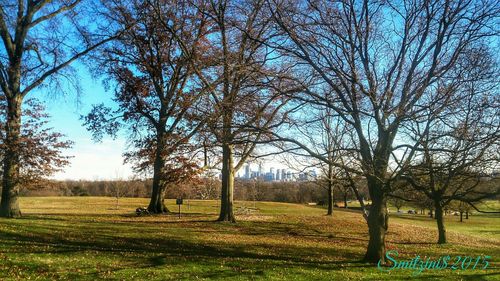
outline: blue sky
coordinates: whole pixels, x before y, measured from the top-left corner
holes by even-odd
[[[51,115],[49,126],[53,127],[55,131],[65,134],[66,138],[74,142],[73,148],[65,150],[65,154],[73,156],[70,160],[71,164],[62,171],[52,176],[53,179],[62,180],[70,179],[77,180],[82,179],[89,180],[128,178],[134,175],[129,165],[124,165],[122,154],[126,147],[126,139],[122,131],[115,140],[105,136],[102,142],[97,143],[92,140],[91,135],[82,125],[79,115],[86,115],[91,109],[92,105],[104,102],[107,106],[116,107],[116,105],[112,100],[113,93],[111,88],[107,93],[102,82],[103,77],[94,80],[84,65],[77,63],[72,66],[77,70],[79,83],[81,88],[81,93],[79,97],[74,90],[66,89],[67,94],[56,94],[48,92],[45,87],[35,90],[29,94],[27,98],[35,97],[42,101],[46,107],[47,112]],[[287,168],[277,159],[272,157],[264,160],[263,166],[266,173],[271,168]],[[243,176],[244,168],[237,172]],[[252,169],[257,170],[256,164],[252,164]]]
[[[44,101],[47,111],[51,115],[50,122],[50,126],[54,127],[55,131],[65,134],[68,139],[74,142],[73,148],[66,151],[66,154],[74,156],[71,160],[71,165],[62,171],[56,174],[52,177],[60,180],[69,179],[86,179],[90,180],[101,179],[114,179],[119,177],[126,178],[132,175],[130,166],[123,165],[123,159],[121,155],[125,147],[125,139],[122,134],[115,140],[108,137],[104,138],[102,143],[95,143],[91,138],[91,134],[83,126],[79,116],[89,112],[93,104],[104,102],[107,104],[111,104],[112,91],[106,92],[101,80],[97,80],[93,79],[85,68],[80,66],[75,66],[78,70],[79,79],[82,92],[79,98],[76,93],[69,93],[62,95],[52,94],[48,93],[43,90],[38,90],[32,93],[27,97],[40,97],[39,99]]]

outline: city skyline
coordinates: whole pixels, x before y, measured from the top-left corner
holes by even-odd
[[[257,164],[257,170],[252,170],[252,165],[248,163],[244,165],[243,169],[237,172],[236,178],[241,179],[247,180],[258,179],[269,182],[272,181],[304,181],[313,179],[317,178],[317,173],[315,169],[308,169],[307,171],[295,172],[291,169],[283,168],[277,168],[274,166],[269,166],[268,170],[266,171],[262,163]]]

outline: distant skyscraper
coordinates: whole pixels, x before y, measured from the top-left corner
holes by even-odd
[[[263,167],[262,168],[262,163],[259,163],[258,173],[258,177],[260,177],[264,176]]]
[[[274,168],[270,168],[271,180],[275,180],[275,177]]]
[[[246,179],[250,179],[250,166],[248,163],[245,167],[245,171],[244,178]]]
[[[276,171],[276,178],[275,178],[278,182],[280,179],[280,175],[281,177],[280,171],[282,170],[278,169]]]
[[[281,169],[281,179],[282,181],[286,181],[286,170],[285,169]]]

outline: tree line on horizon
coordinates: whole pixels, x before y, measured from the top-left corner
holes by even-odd
[[[297,181],[289,182],[237,179],[234,185],[234,200],[245,201],[247,205],[251,202],[275,202],[296,203],[321,206],[327,210],[327,215],[333,215],[333,208],[342,208],[356,210],[360,210],[359,205],[352,202],[357,200],[349,187],[344,185],[337,185],[334,189],[332,202],[329,202],[329,191],[324,178],[307,181]],[[118,201],[123,198],[151,198],[151,191],[152,179],[117,178],[112,180],[45,180],[30,184],[21,190],[20,196],[35,197],[70,196],[78,197],[95,196],[114,197]],[[180,183],[165,189],[165,199],[206,200],[220,200],[220,190],[221,184],[219,179],[206,177],[199,177],[194,180]],[[412,200],[396,196],[388,199],[389,211],[401,215],[403,207],[413,214],[427,215],[431,218],[435,218],[434,213],[434,204],[416,191],[409,190],[405,192],[413,192],[413,196],[406,196]],[[466,214],[468,220],[468,214],[477,213],[470,205],[460,202],[453,202],[443,209],[446,215],[455,214]],[[486,191],[490,191],[500,184],[500,177],[495,179],[483,182],[480,188]],[[366,185],[360,184],[359,194],[369,206],[369,195]],[[498,195],[482,202],[489,206],[489,202],[494,202],[500,198]]]
[[[499,170],[500,118],[498,69],[499,59],[494,47],[498,44],[500,4],[494,0],[476,1],[429,0],[414,1],[188,0],[109,0],[25,0],[0,4],[0,73],[1,153],[3,166],[0,217],[17,217],[21,215],[17,200],[22,186],[42,179],[65,166],[69,160],[60,152],[72,144],[46,125],[41,92],[57,93],[79,91],[76,61],[88,67],[94,76],[103,79],[117,106],[97,104],[81,120],[97,142],[106,136],[127,135],[128,145],[124,153],[125,162],[132,164],[136,173],[151,176],[151,200],[147,210],[157,214],[169,212],[164,203],[166,190],[195,177],[221,170],[219,221],[236,222],[233,205],[235,173],[246,163],[271,155],[285,155],[297,164],[321,169],[331,215],[335,188],[346,188],[359,202],[368,227],[369,240],[364,260],[374,263],[385,260],[385,235],[388,229],[388,199],[425,200],[435,212],[439,233],[438,243],[447,243],[442,212],[457,201],[477,209],[476,203],[498,195],[499,187],[483,188]],[[361,189],[367,189],[371,204],[365,207]]]

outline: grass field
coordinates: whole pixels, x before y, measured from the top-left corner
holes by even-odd
[[[434,220],[423,216],[391,214],[387,239],[388,250],[398,250],[400,259],[410,259],[418,255],[437,259],[441,256],[469,256],[488,255],[492,257],[490,266],[485,270],[429,270],[413,277],[414,271],[406,270],[381,271],[375,266],[361,262],[367,243],[367,227],[361,215],[354,211],[335,209],[333,217],[325,217],[323,208],[294,204],[259,202],[236,202],[238,224],[216,223],[218,205],[216,201],[192,201],[182,206],[183,215],[180,219],[175,215],[149,216],[137,217],[134,213],[135,208],[146,205],[148,199],[121,199],[117,210],[114,198],[78,197],[63,197],[41,198],[31,197],[20,200],[24,216],[19,219],[0,219],[0,280],[96,280],[100,279],[119,280],[186,280],[209,279],[244,280],[500,280],[500,217],[473,215],[464,223],[458,222],[458,217],[447,217],[448,245],[436,245],[437,234]],[[171,211],[178,209],[170,199],[167,204]]]

